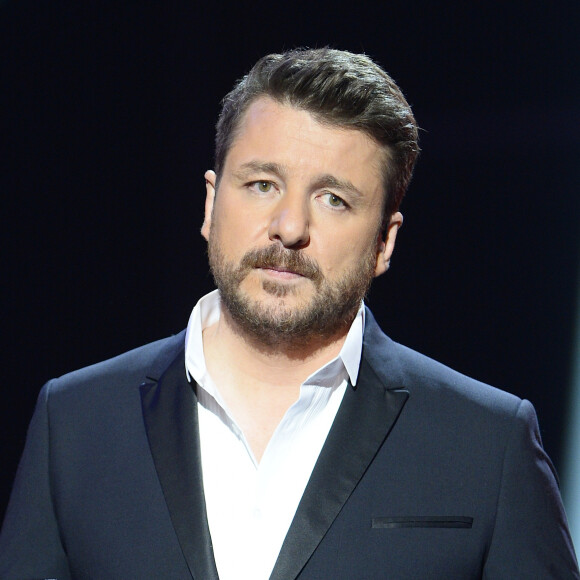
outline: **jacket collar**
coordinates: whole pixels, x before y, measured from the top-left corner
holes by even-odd
[[[356,387],[348,388],[331,430],[319,457],[282,547],[270,580],[289,580],[297,577],[345,504],[396,422],[409,396],[408,392],[400,388],[402,376],[393,342],[383,334],[367,308],[362,358]],[[142,408],[149,445],[175,531],[192,576],[199,580],[218,580],[208,524],[203,488],[196,394],[185,376],[183,344],[182,339],[179,351],[159,379],[151,378],[141,385]],[[356,424],[356,438],[352,433]]]
[[[356,388],[348,388],[334,423],[319,457],[282,547],[270,580],[287,580],[296,578],[328,530],[362,477],[394,425],[410,394],[399,387],[396,378],[399,373],[397,368],[390,378],[385,377],[384,360],[390,358],[394,345],[382,332],[368,310],[359,379]],[[356,425],[356,436],[353,436],[353,425]]]
[[[185,559],[194,578],[201,580],[218,580],[208,524],[203,488],[196,395],[192,387],[187,381],[185,373],[183,346],[177,356],[158,380],[153,379],[141,385],[142,410],[148,439],[155,466],[175,531]]]

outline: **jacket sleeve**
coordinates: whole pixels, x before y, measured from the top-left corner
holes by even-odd
[[[498,497],[494,530],[484,567],[483,576],[485,580],[510,578],[527,579],[580,579],[578,568],[554,469],[542,446],[535,412],[531,404],[524,400],[519,407],[511,433],[506,445],[501,482]]]
[[[0,579],[5,580],[40,579],[51,578],[62,580],[69,580],[71,577],[65,552],[60,539],[58,523],[52,499],[50,479],[50,426],[48,401],[51,383],[47,383],[40,392],[34,414],[28,430],[26,444],[18,469],[6,515],[0,536]]]

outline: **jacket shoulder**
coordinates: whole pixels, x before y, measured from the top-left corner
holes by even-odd
[[[390,388],[401,388],[409,391],[411,398],[431,399],[439,405],[444,404],[455,406],[463,404],[496,412],[512,415],[516,413],[522,402],[520,398],[510,393],[467,376],[429,357],[394,341],[384,334],[371,314],[366,327],[363,350],[366,360],[382,382]]]
[[[177,334],[139,347],[106,360],[71,372],[49,382],[44,388],[50,390],[51,394],[64,393],[72,389],[79,390],[105,385],[111,385],[117,388],[123,384],[134,385],[150,379],[158,379],[176,357],[184,351],[185,330]]]

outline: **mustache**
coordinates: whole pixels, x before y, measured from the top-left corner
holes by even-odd
[[[248,251],[243,257],[240,263],[240,269],[246,271],[256,268],[281,268],[286,269],[317,282],[321,281],[323,276],[320,268],[315,260],[305,255],[298,250],[289,250],[277,245],[272,245],[265,248],[255,249]]]

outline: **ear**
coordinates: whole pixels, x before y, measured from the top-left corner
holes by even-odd
[[[212,215],[215,197],[216,174],[212,169],[205,172],[206,193],[205,208],[204,221],[201,228],[201,234],[208,242],[211,227]]]
[[[382,237],[382,233],[379,234],[379,238],[377,242],[377,254],[375,268],[375,277],[379,276],[387,271],[390,265],[390,259],[394,249],[396,237],[399,229],[403,223],[403,216],[400,212],[396,212],[391,217],[387,226],[384,239]]]

